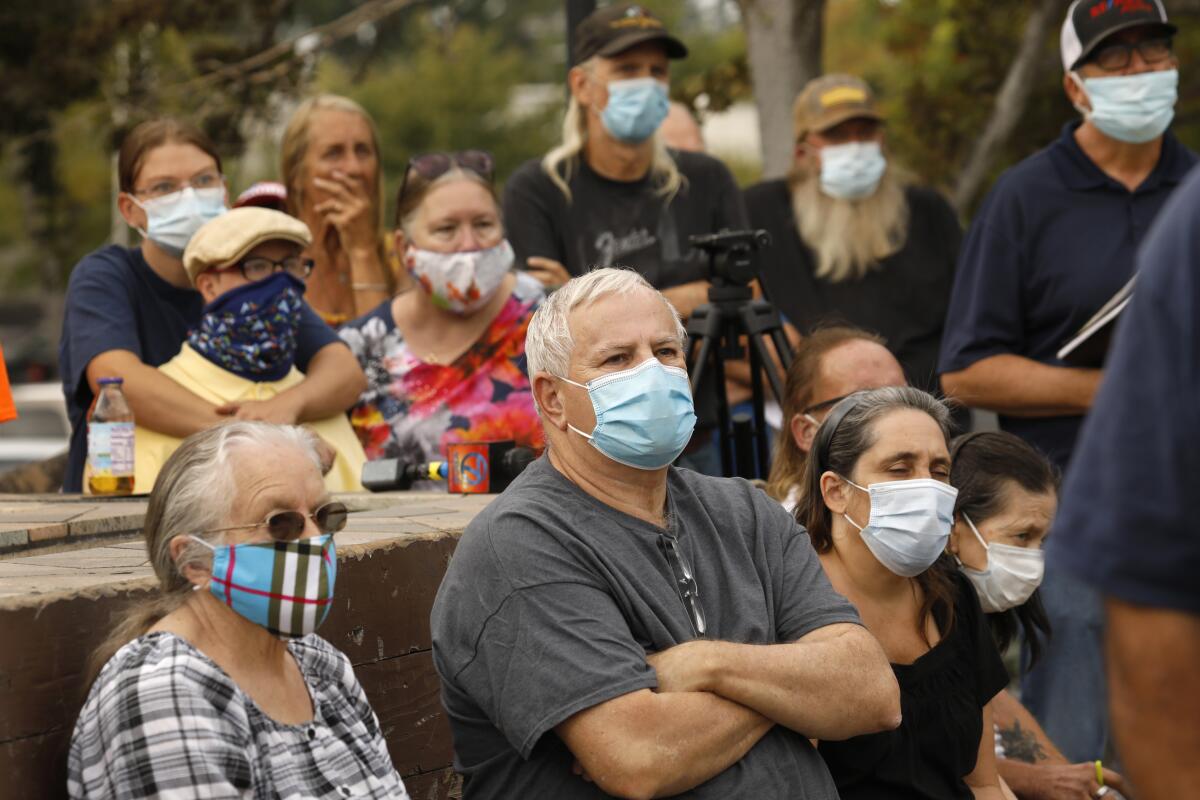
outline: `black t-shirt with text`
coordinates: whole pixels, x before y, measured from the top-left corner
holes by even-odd
[[[563,264],[572,276],[582,275],[593,267],[630,266],[660,290],[709,277],[706,257],[688,245],[689,236],[745,227],[746,218],[738,188],[728,169],[714,157],[690,152],[670,151],[685,181],[670,202],[656,192],[657,179],[651,175],[629,183],[600,177],[582,158],[573,160],[569,179],[570,199],[551,180],[537,159],[528,162],[509,178],[504,193],[504,213],[508,235],[520,266],[531,256],[551,258]]]

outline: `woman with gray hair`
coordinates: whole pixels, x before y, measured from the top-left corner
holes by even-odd
[[[507,240],[493,184],[493,160],[486,152],[472,150],[453,153],[430,153],[411,158],[398,194],[395,245],[413,279],[413,286],[343,328],[340,333],[365,370],[369,384],[350,416],[370,460],[393,457],[412,463],[446,459],[446,445],[459,442],[509,440],[540,451],[543,443],[525,368],[525,328],[545,296],[540,283],[525,273],[512,271],[513,251]]]
[[[807,465],[795,517],[805,526],[832,586],[856,605],[864,623],[884,648],[900,687],[902,723],[894,730],[837,741],[822,741],[819,748],[844,800],[904,797],[934,800],[1000,799],[1004,797],[996,770],[990,702],[1009,682],[972,585],[944,554],[950,537],[957,491],[950,485],[950,415],[945,406],[926,392],[907,387],[891,387],[853,394],[836,405],[819,428]]]
[[[408,798],[390,759],[379,725],[346,657],[314,633],[332,607],[337,564],[333,535],[344,527],[348,509],[328,496],[313,435],[300,428],[236,421],[190,436],[166,462],[149,500],[144,529],[148,554],[160,584],[157,595],[135,607],[94,657],[102,666],[77,720],[69,756],[68,789],[72,798],[221,797],[337,798],[345,797]]]

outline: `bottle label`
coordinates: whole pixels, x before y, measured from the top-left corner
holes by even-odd
[[[88,429],[88,462],[93,476],[119,476],[134,475],[134,422],[91,422]]]

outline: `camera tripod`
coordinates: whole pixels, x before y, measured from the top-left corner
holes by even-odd
[[[715,380],[722,472],[726,476],[736,475],[766,477],[770,469],[763,379],[765,375],[776,401],[783,405],[784,382],[766,346],[766,340],[769,336],[785,369],[793,360],[791,346],[783,332],[781,315],[768,301],[754,299],[750,284],[755,274],[752,264],[753,251],[770,244],[770,236],[764,231],[723,232],[717,234],[689,237],[691,245],[709,254],[711,283],[708,293],[708,303],[695,309],[686,326],[688,337],[687,362],[694,396],[711,369]],[[753,419],[732,419],[725,390],[725,361],[744,359],[746,348],[741,341],[744,336],[748,342]]]

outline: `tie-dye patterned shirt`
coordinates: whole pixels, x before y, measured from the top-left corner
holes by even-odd
[[[454,362],[446,365],[424,361],[408,347],[392,316],[390,300],[342,328],[339,333],[357,357],[368,378],[368,387],[351,413],[351,420],[369,459],[396,458],[412,463],[446,458],[446,444],[458,442],[514,440],[517,444],[541,450],[544,444],[528,380],[524,341],[529,320],[545,296],[541,284],[524,272],[518,273],[512,294],[480,338]]]

